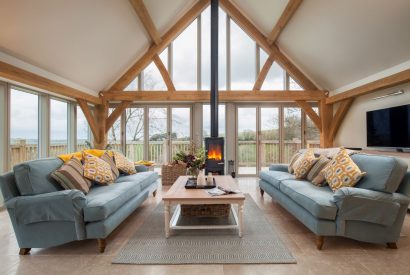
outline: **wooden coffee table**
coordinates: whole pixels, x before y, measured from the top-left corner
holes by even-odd
[[[163,198],[164,204],[165,232],[166,239],[170,236],[170,229],[230,229],[234,228],[238,229],[239,237],[242,237],[243,231],[243,217],[245,197],[243,193],[218,196],[212,196],[207,193],[205,189],[185,189],[185,184],[189,176],[180,176],[165,195]],[[184,204],[194,205],[203,204],[230,204],[234,216],[235,224],[223,225],[187,225],[181,226],[177,224],[180,214],[180,205]],[[231,176],[215,176],[216,186],[238,190],[238,187]],[[171,205],[178,205],[171,219],[170,218]],[[238,204],[238,209],[237,213],[233,205]]]

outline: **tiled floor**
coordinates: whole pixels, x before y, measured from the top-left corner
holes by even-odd
[[[306,274],[410,274],[410,213],[407,215],[402,232],[402,236],[398,243],[399,250],[387,249],[383,246],[363,243],[343,238],[335,237],[325,239],[324,251],[317,251],[315,247],[314,235],[267,195],[261,198],[257,185],[257,178],[240,178],[238,182],[242,190],[250,194],[258,205],[264,212],[266,217],[281,235],[283,240],[296,258],[298,264],[268,265],[194,265],[158,266],[116,265],[111,264],[112,259],[126,243],[159,202],[164,191],[159,191],[156,198],[151,197],[112,233],[107,240],[108,244],[104,254],[98,254],[96,241],[90,240],[72,243],[49,249],[33,249],[30,256],[18,256],[18,248],[8,215],[5,211],[0,212],[0,274],[119,274],[123,275],[130,274],[193,274],[207,275],[212,274]]]

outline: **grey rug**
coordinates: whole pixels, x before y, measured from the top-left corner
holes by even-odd
[[[233,229],[215,230],[174,230],[167,240],[164,235],[164,224],[163,203],[159,204],[151,215],[137,231],[136,233],[115,258],[112,263],[125,264],[224,264],[265,263],[296,263],[295,259],[281,240],[278,233],[274,231],[273,227],[265,218],[263,213],[257,206],[250,196],[246,195],[244,215],[244,236],[239,239],[237,231]],[[219,224],[231,221],[215,221]]]

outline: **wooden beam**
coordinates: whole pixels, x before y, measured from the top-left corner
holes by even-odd
[[[270,34],[268,35],[267,39],[270,44],[273,44],[277,39],[298,8],[302,2],[304,0],[289,0],[289,1],[283,12],[274,27]]]
[[[309,90],[305,91],[260,91],[256,92],[252,91],[220,91],[219,96],[219,100],[222,102],[246,102],[269,101],[294,101],[299,100],[318,101],[327,97],[323,91]],[[123,100],[128,101],[163,102],[168,101],[191,102],[209,102],[210,95],[210,91],[198,91],[178,91],[174,92],[160,91],[137,91],[133,92],[127,91],[128,92],[118,91],[104,92],[104,100],[119,101]]]
[[[303,109],[306,114],[313,122],[320,132],[322,132],[322,125],[321,120],[317,113],[316,113],[308,102],[304,101],[297,100],[296,102],[298,106],[299,106]]]
[[[322,130],[320,134],[320,146],[323,148],[328,148],[333,146],[333,139],[330,138],[330,129],[332,121],[333,115],[333,104],[326,104],[326,99],[321,99],[323,100],[320,100],[319,108],[319,112],[322,126]]]
[[[159,71],[169,91],[175,91],[175,87],[171,78],[165,66],[159,56],[156,54],[155,56],[154,54],[153,60]]]
[[[115,108],[115,109],[109,116],[106,120],[105,133],[108,133],[109,129],[112,127],[115,122],[121,115],[124,111],[132,102],[130,101],[122,101],[120,105]]]
[[[112,86],[109,90],[118,90],[122,91],[153,59],[154,55],[158,54],[164,50],[186,27],[198,17],[203,10],[209,5],[209,0],[199,0],[188,12],[183,15],[171,29],[166,32],[162,38],[162,41],[157,45],[152,45],[144,55],[139,59],[127,70],[125,74],[120,77]]]
[[[360,96],[374,92],[378,90],[384,89],[409,82],[410,82],[410,69],[408,69],[403,71],[383,78],[363,85],[341,93],[332,96],[328,98],[325,103],[330,104],[345,100],[345,99],[352,98]]]
[[[0,76],[10,80],[14,81],[41,89],[45,90],[71,98],[80,98],[85,100],[91,103],[98,104],[102,101],[97,97],[57,82],[44,77],[25,70],[19,68],[4,62],[0,61]]]
[[[162,40],[160,35],[147,9],[143,2],[143,0],[130,0],[131,3],[134,9],[138,16],[148,33],[151,39],[156,45],[160,44]]]
[[[335,140],[334,139],[343,121],[345,116],[350,108],[354,100],[352,97],[341,102],[333,118],[332,123],[329,134],[331,140]]]
[[[264,65],[259,73],[259,74],[253,88],[254,91],[258,91],[262,89],[261,88],[271,67],[274,61],[273,55],[271,54],[270,54]]]
[[[93,115],[89,107],[87,102],[84,99],[78,98],[76,99],[87,121],[93,134],[94,138],[99,138],[99,128]]]

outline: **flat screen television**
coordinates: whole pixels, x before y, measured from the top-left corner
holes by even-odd
[[[403,148],[410,148],[410,105],[405,105],[366,112],[367,126],[367,146],[370,147]]]

